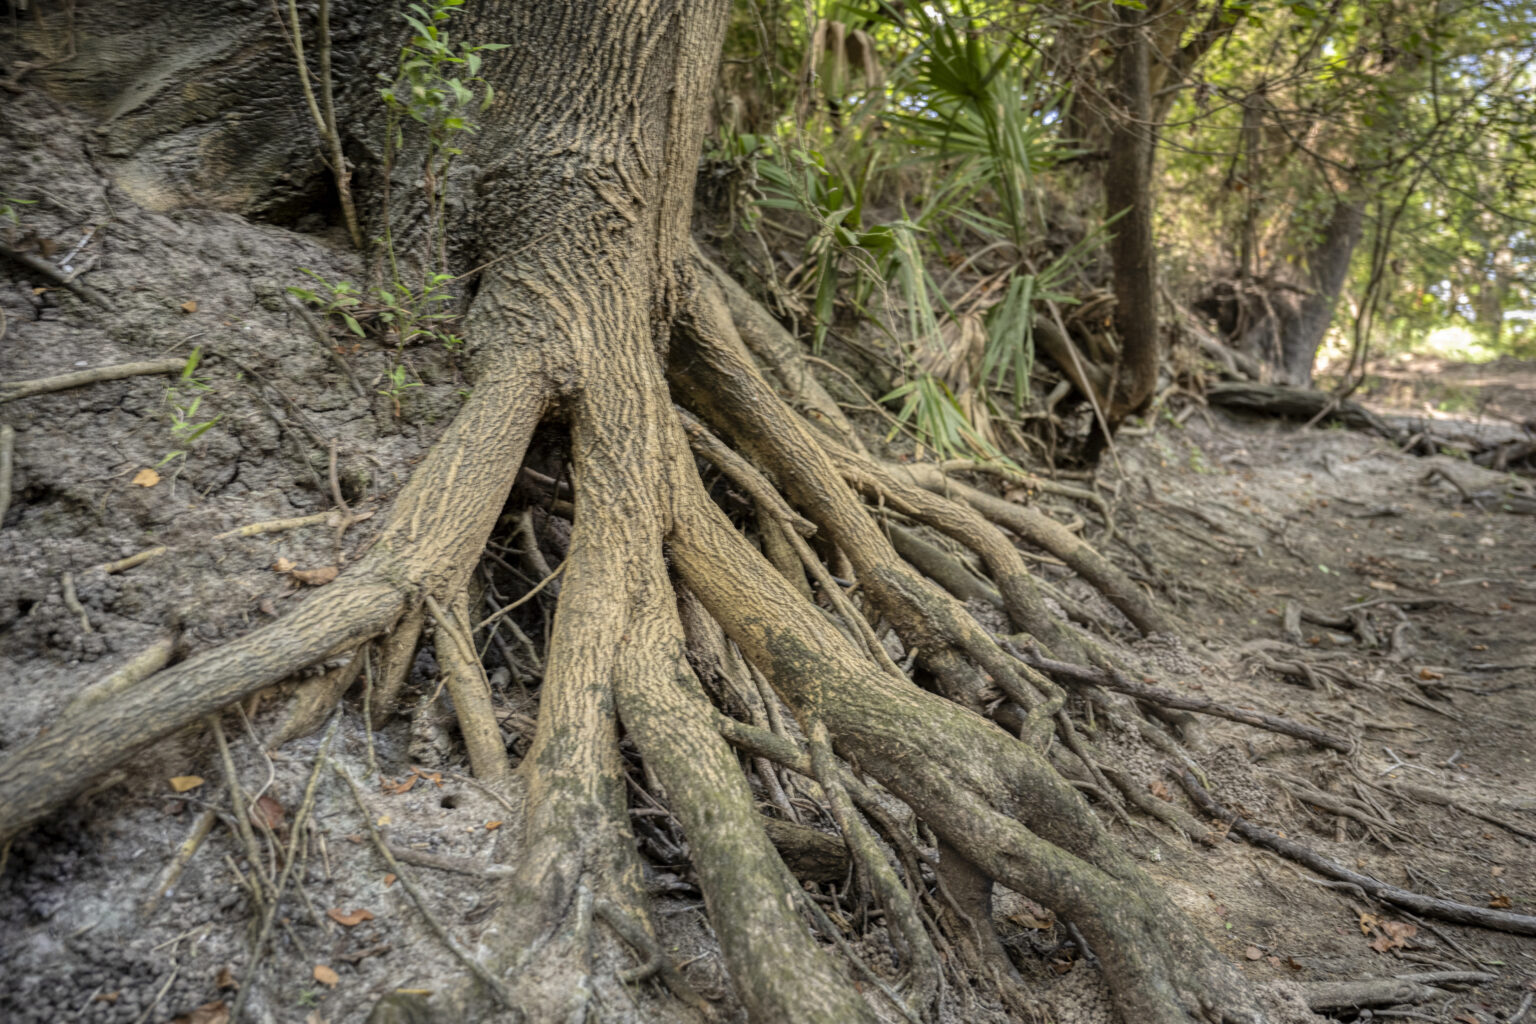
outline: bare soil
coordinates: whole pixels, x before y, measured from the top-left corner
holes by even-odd
[[[244,524],[333,510],[331,450],[341,495],[355,513],[380,509],[460,400],[451,354],[423,349],[403,353],[415,381],[396,412],[382,378],[397,354],[370,344],[345,352],[362,397],[283,299],[304,266],[335,280],[362,273],[320,223],[311,235],[209,211],[144,211],[113,190],[56,114],[14,99],[0,125],[0,191],[29,199],[16,237],[61,259],[90,232],[71,264],[114,304],[105,314],[11,265],[0,265],[1,381],[202,350],[203,414],[223,417],[183,457],[171,460],[170,375],[131,378],[0,405],[0,421],[17,429],[15,496],[0,535],[0,753],[40,730],[78,692],[169,631],[187,654],[249,629],[314,590],[274,565],[316,570],[344,564],[368,543],[370,521],[339,536],[329,524],[246,538],[215,539]],[[1115,499],[1117,538],[1106,550],[1173,606],[1187,626],[1182,641],[1159,637],[1128,646],[1125,655],[1161,685],[1301,719],[1360,739],[1349,757],[1212,718],[1188,741],[1228,806],[1345,864],[1404,887],[1456,900],[1536,912],[1533,844],[1494,823],[1391,787],[1408,783],[1536,833],[1536,534],[1530,519],[1466,504],[1450,483],[1423,479],[1438,467],[1472,492],[1509,486],[1509,479],[1450,458],[1414,459],[1362,434],[1198,417],[1123,441],[1099,482]],[[442,986],[462,972],[369,842],[364,813],[398,846],[490,864],[511,811],[470,782],[429,648],[419,656],[406,705],[419,708],[368,737],[358,694],[346,701],[330,752],[364,785],[365,810],[335,776],[324,775],[296,874],[305,898],[288,904],[260,973],[249,972],[253,912],[240,878],[251,870],[235,832],[219,822],[162,898],[163,875],[204,809],[225,804],[220,759],[205,729],[190,730],[153,750],[10,848],[0,879],[0,1020],[172,1021],[235,998],[235,985],[252,985],[252,1019],[279,1022],[357,1022],[390,990]],[[1508,1021],[1536,987],[1536,941],[1410,918],[1230,838],[1201,847],[1139,817],[1120,836],[1229,957],[1258,982],[1324,981],[1445,970],[1490,970],[1499,981],[1454,992],[1415,1011],[1441,1021]],[[1023,897],[1003,894],[996,920],[1049,1021],[1109,1021],[1094,963]],[[275,840],[283,841],[316,759],[319,735],[263,750],[287,696],[281,687],[241,711],[250,728],[229,737],[243,786],[266,797]],[[737,1011],[691,880],[656,862],[652,888],[672,890],[657,918],[670,953],[700,992]],[[468,950],[478,948],[496,891],[484,878],[407,865],[436,918]],[[1299,632],[1287,631],[1287,605],[1331,616],[1363,601],[1376,642],[1301,619]],[[1536,408],[1536,380],[1519,366],[1498,382],[1500,409]],[[1122,766],[1160,798],[1185,799],[1136,749]],[[1040,572],[1110,622],[1118,613],[1044,558]],[[517,684],[495,680],[515,751],[524,750]],[[1092,513],[1041,495],[1044,506],[1102,543],[1104,529]],[[1312,789],[1370,808],[1369,825],[1306,802]],[[167,552],[121,573],[94,567],[159,545]],[[1010,1020],[982,994],[958,1020]],[[643,1015],[653,993],[640,985],[628,1010]],[[207,781],[179,793],[169,780],[188,775]],[[64,602],[67,572],[84,615]],[[143,487],[134,476],[158,466],[159,482]]]

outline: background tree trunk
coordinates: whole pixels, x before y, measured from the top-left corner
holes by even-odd
[[[1142,408],[1151,397],[1156,385],[1159,357],[1156,274],[1152,219],[1151,171],[1154,135],[1151,117],[1149,44],[1144,27],[1145,12],[1118,5],[1114,12],[1120,23],[1114,34],[1116,48],[1112,72],[1117,104],[1109,119],[1109,158],[1103,178],[1107,214],[1120,214],[1110,243],[1116,304],[1115,322],[1121,345],[1121,366],[1107,414],[1111,431],[1130,414]]]
[[[1280,314],[1279,353],[1284,380],[1301,388],[1310,384],[1317,350],[1333,320],[1333,315],[1356,248],[1363,233],[1363,203],[1354,199],[1341,199],[1335,206],[1321,237],[1307,252],[1305,260],[1309,293],[1298,303]]]

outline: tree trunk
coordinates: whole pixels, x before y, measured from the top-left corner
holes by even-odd
[[[1107,213],[1121,217],[1113,226],[1110,247],[1116,303],[1115,320],[1121,346],[1120,372],[1107,414],[1111,430],[1149,401],[1156,386],[1159,358],[1156,273],[1153,241],[1151,175],[1154,133],[1149,81],[1150,57],[1144,22],[1146,13],[1127,6],[1114,7],[1118,25],[1113,31],[1115,54],[1112,71],[1116,102],[1109,118],[1109,158],[1103,178]]]
[[[1317,350],[1333,320],[1333,314],[1351,263],[1354,251],[1363,234],[1364,210],[1362,201],[1345,199],[1336,204],[1320,239],[1306,252],[1305,261],[1309,291],[1298,304],[1287,304],[1280,312],[1279,358],[1285,382],[1298,387],[1310,386]]]
[[[66,715],[0,763],[0,842],[33,824],[139,750],[326,657],[384,639],[392,666],[407,660],[426,606],[447,643],[466,606],[464,593],[537,427],[555,421],[568,439],[572,526],[531,746],[512,776],[482,742],[487,782],[522,809],[501,855],[516,871],[501,891],[476,984],[381,1002],[376,1021],[487,1019],[489,1003],[533,1021],[581,1019],[597,992],[605,1006],[625,1006],[629,981],[658,975],[676,997],[674,1018],[696,1020],[702,1004],[658,948],[627,808],[620,730],[632,741],[687,837],[688,852],[739,1003],[753,1021],[852,1024],[880,1019],[871,1003],[895,1000],[904,1016],[933,1021],[944,1011],[944,971],[964,984],[1007,978],[975,961],[941,962],[926,923],[945,917],[909,833],[888,810],[899,799],[969,871],[969,906],[985,908],[983,876],[1030,895],[1077,925],[1098,956],[1123,1019],[1154,1024],[1266,1020],[1243,980],[1123,850],[1045,753],[1053,730],[1066,729],[1065,692],[998,643],[967,609],[899,556],[864,497],[948,536],[979,555],[1013,628],[1058,657],[1099,657],[1051,615],[1014,543],[982,512],[900,478],[864,453],[840,412],[808,378],[792,338],[714,278],[688,237],[694,179],[729,0],[476,0],[456,36],[510,44],[485,62],[497,98],[464,148],[473,199],[449,225],[482,275],[464,321],[473,389],[451,425],[396,497],[370,551],[283,618]],[[906,973],[902,987],[858,985],[806,922],[840,943],[843,931],[799,888],[760,823],[751,777],[727,742],[813,780],[879,904]],[[1146,401],[1157,371],[1150,232],[1145,41],[1134,16],[1125,25],[1122,75],[1131,113],[1110,196],[1133,209],[1119,227],[1116,262],[1129,376],[1116,405],[1124,413]],[[707,631],[724,632],[798,725],[759,730],[716,709],[700,675]],[[819,585],[820,607],[764,558],[708,496],[694,452],[714,462],[768,514]],[[859,582],[860,610],[803,541],[812,531],[844,557]],[[873,629],[885,622],[935,682],[924,690],[895,665]],[[645,964],[637,972],[603,973],[592,946],[618,938]],[[368,67],[394,48],[388,36],[355,35],[344,67]],[[1127,591],[1118,601],[1147,628],[1168,624]],[[1108,564],[1078,559],[1112,589],[1127,587]],[[708,614],[680,614],[680,584]],[[815,409],[829,430],[816,429],[795,408]],[[875,830],[903,863],[899,879]],[[367,124],[369,108],[339,120]]]

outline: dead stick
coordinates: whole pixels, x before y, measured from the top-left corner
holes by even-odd
[[[284,890],[289,880],[296,859],[297,849],[316,796],[321,767],[327,759],[331,744],[342,716],[339,712],[334,714],[322,742],[310,774],[300,806],[294,818],[283,868],[274,886],[271,900],[266,907],[261,931],[257,939],[245,981],[240,989],[229,1018],[232,1024],[237,1024],[247,999],[255,984],[255,976],[262,960]],[[227,754],[227,747],[221,746],[221,751]]]
[[[1025,663],[1065,682],[1098,686],[1169,708],[1197,712],[1234,721],[1305,740],[1344,753],[1350,753],[1355,747],[1350,741],[1317,728],[1286,718],[1238,708],[1205,698],[1185,696],[1162,688],[1135,683],[1118,672],[1080,666],[1047,658],[1030,649],[1021,651],[1005,643],[1007,649]]]
[[[71,277],[61,268],[42,258],[0,243],[0,255],[42,276],[57,285],[70,291],[79,297],[103,309],[112,309],[112,303],[107,297]]]
[[[1357,886],[1369,896],[1422,915],[1456,923],[1469,924],[1521,935],[1536,936],[1536,917],[1434,898],[1386,884],[1370,876],[1342,867],[1308,848],[1252,823],[1221,806],[1188,771],[1181,770],[1176,775],[1192,800],[1207,814],[1229,824],[1232,831],[1250,842],[1273,851],[1327,877]]]
[[[2,525],[12,497],[12,488],[14,441],[14,428],[8,425],[0,425],[0,525]]]
[[[117,364],[32,380],[12,382],[0,385],[0,404],[41,394],[56,392],[95,383],[146,375],[180,372],[188,362],[183,358],[176,358]]]

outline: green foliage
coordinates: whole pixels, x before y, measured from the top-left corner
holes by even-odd
[[[20,199],[15,197],[0,195],[0,222],[7,222],[13,226],[19,224],[19,214],[15,207],[21,205],[32,205],[37,201]]]
[[[386,387],[378,391],[379,394],[391,399],[394,409],[394,415],[398,418],[401,414],[400,400],[404,393],[409,389],[423,386],[420,381],[414,381],[409,379],[407,367],[400,363],[395,363],[388,372],[386,380]]]
[[[470,110],[485,111],[495,99],[492,87],[479,74],[482,61],[481,53],[504,49],[506,44],[452,44],[446,25],[454,8],[462,7],[466,0],[436,0],[428,6],[413,2],[402,16],[414,33],[401,49],[394,77],[379,75],[388,84],[378,91],[392,117],[391,143],[398,147],[404,144],[403,130],[398,119],[402,116],[425,127],[432,153],[429,160],[461,154],[453,145],[453,139],[461,133],[473,133]]]
[[[201,348],[194,348],[180,374],[166,392],[164,403],[168,411],[169,424],[174,443],[178,446],[161,459],[157,465],[161,466],[179,458],[185,458],[196,441],[223,418],[223,413],[208,419],[200,419],[202,403],[206,393],[214,390],[209,383],[196,375],[201,358]]]
[[[314,306],[326,317],[339,319],[351,333],[359,337],[369,337],[363,321],[378,325],[380,337],[400,348],[424,340],[436,341],[456,352],[465,342],[448,328],[459,319],[451,310],[456,298],[447,290],[455,278],[443,273],[429,273],[422,289],[375,287],[365,294],[349,281],[333,282],[306,268],[297,268],[317,283],[318,289],[289,285],[287,292]]]

